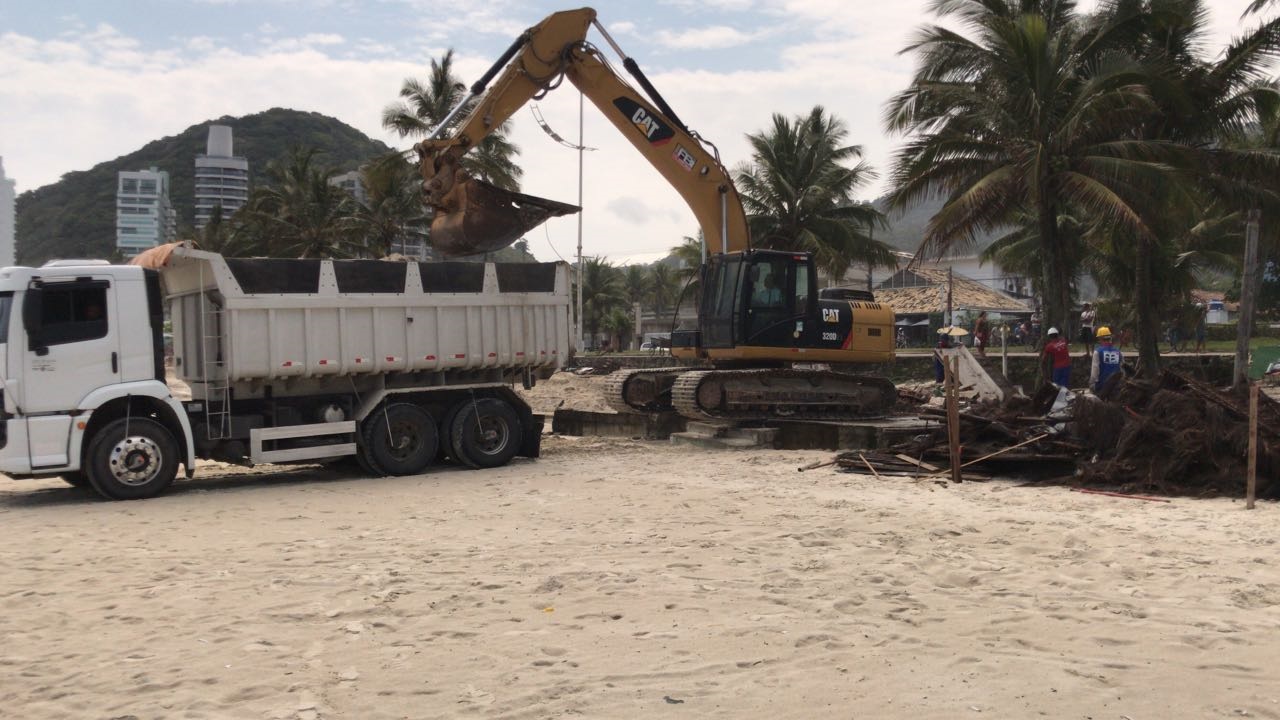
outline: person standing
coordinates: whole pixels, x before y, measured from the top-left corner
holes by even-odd
[[[1095,394],[1099,394],[1109,378],[1121,369],[1123,357],[1122,351],[1113,345],[1110,327],[1103,326],[1098,328],[1096,336],[1099,344],[1092,354],[1092,360],[1090,378],[1090,386]]]
[[[937,383],[941,384],[945,382],[944,354],[939,350],[945,350],[951,347],[949,334],[941,334],[934,353],[934,362],[935,378]]]
[[[1048,340],[1045,346],[1042,357],[1047,360],[1051,361],[1051,379],[1053,383],[1062,387],[1069,387],[1071,366],[1071,360],[1068,342],[1060,336],[1059,330],[1055,327],[1051,327],[1047,334]]]
[[[1204,352],[1206,347],[1207,327],[1207,308],[1202,303],[1196,303],[1195,308],[1196,316],[1195,335],[1196,343],[1194,352],[1199,353]]]
[[[1094,348],[1094,331],[1096,320],[1096,312],[1091,303],[1085,301],[1080,316],[1080,340],[1085,347],[1086,351],[1086,357],[1092,353]]]
[[[986,311],[981,311],[976,319],[974,327],[975,343],[979,355],[985,358],[987,353],[985,351],[988,344],[990,335],[990,324],[988,320]]]

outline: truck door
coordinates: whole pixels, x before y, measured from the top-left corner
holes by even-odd
[[[33,469],[63,465],[68,462],[68,447],[73,411],[77,409],[82,399],[95,389],[119,382],[120,369],[117,327],[120,315],[109,277],[78,277],[67,281],[33,281],[23,300],[23,320],[26,342],[22,365],[23,409],[27,416],[30,457]],[[139,322],[146,322],[141,312]]]

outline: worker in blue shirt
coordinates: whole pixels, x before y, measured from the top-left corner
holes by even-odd
[[[1111,376],[1120,370],[1123,357],[1121,350],[1114,345],[1111,331],[1108,326],[1102,326],[1097,329],[1095,336],[1098,343],[1093,353],[1090,380],[1090,386],[1095,393],[1099,392]]]

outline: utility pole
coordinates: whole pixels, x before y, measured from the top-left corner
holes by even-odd
[[[947,288],[946,303],[946,316],[945,320],[948,327],[954,326],[953,319],[953,311],[952,307],[953,299],[953,273],[952,268],[950,265],[948,268]]]
[[[579,137],[577,148],[579,157],[578,178],[578,204],[579,208],[577,220],[577,247],[578,279],[576,303],[577,307],[577,346],[579,351],[583,351],[585,347],[583,310],[583,280],[584,276],[583,253],[583,205],[584,153],[585,149],[584,140],[584,96],[580,90],[579,105]]]
[[[1233,372],[1233,389],[1240,390],[1248,385],[1248,377],[1249,347],[1255,309],[1259,270],[1258,249],[1259,230],[1261,210],[1255,209],[1248,212],[1246,218],[1246,241],[1237,334],[1237,341]]]

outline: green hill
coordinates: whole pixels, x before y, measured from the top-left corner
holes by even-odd
[[[917,251],[930,221],[944,204],[944,199],[939,197],[925,199],[902,212],[889,210],[887,198],[878,199],[872,202],[876,209],[887,214],[889,227],[885,230],[877,230],[876,237],[898,250],[913,253]],[[984,249],[1003,233],[988,233],[979,236],[978,241],[972,251],[976,253]],[[955,255],[965,254],[961,251]]]
[[[336,119],[318,113],[277,108],[239,118],[223,117],[190,127],[180,134],[151,142],[134,152],[100,164],[89,170],[67,173],[57,182],[20,194],[16,201],[16,251],[18,264],[38,265],[52,258],[109,258],[115,250],[115,191],[117,171],[146,169],[153,166],[170,173],[171,185],[170,200],[177,210],[179,228],[192,226],[194,215],[194,161],[197,154],[205,153],[209,124],[224,124],[233,128],[235,153],[249,159],[251,181],[260,176],[268,163],[284,156],[292,146],[315,147],[321,151],[320,162],[346,172],[373,158],[391,152],[391,148]]]

